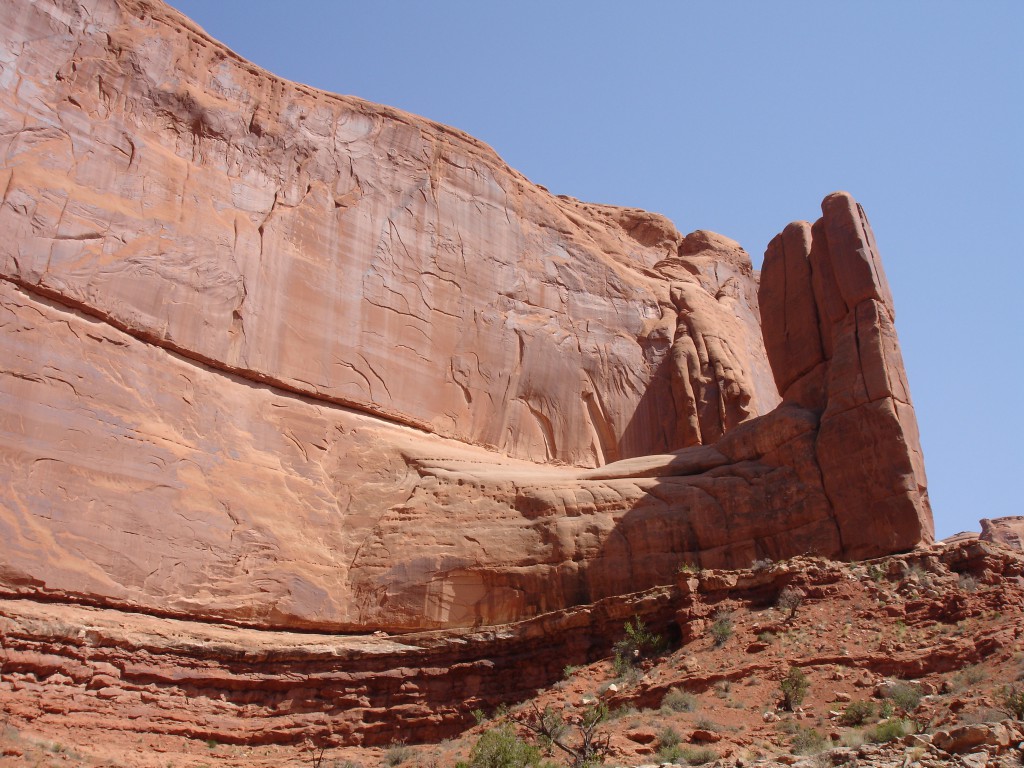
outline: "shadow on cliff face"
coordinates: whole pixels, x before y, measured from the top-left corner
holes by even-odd
[[[712,444],[630,458],[589,470],[481,462],[480,457],[411,459],[422,478],[412,498],[379,521],[374,545],[360,548],[367,561],[352,562],[366,596],[359,623],[402,628],[499,624],[672,582],[681,565],[735,569],[765,558],[776,560],[809,553],[837,559],[866,559],[908,550],[934,537],[915,422],[892,320],[891,300],[863,213],[847,194],[826,197],[820,222],[792,224],[768,246],[760,287],[765,343],[783,403],[771,412],[734,426]],[[410,542],[407,523],[410,519],[443,520],[445,524]],[[645,420],[666,392],[656,389],[638,420]]]
[[[895,330],[891,295],[864,211],[847,193],[834,193],[822,201],[823,216],[812,226],[802,221],[791,224],[767,246],[759,293],[764,339],[783,404],[770,413],[733,428],[712,445],[689,448],[661,457],[651,457],[641,471],[622,462],[602,468],[600,477],[632,477],[644,493],[617,520],[599,555],[587,564],[586,579],[591,596],[598,597],[670,582],[682,563],[706,567],[745,567],[758,558],[778,559],[808,553],[843,559],[865,559],[907,550],[933,539],[934,533],[915,418]]]
[[[761,337],[756,281],[749,255],[736,242],[715,233],[699,230],[681,239],[677,251],[656,264],[653,269],[666,281],[667,295],[661,302],[662,320],[640,341],[646,360],[655,367],[650,386],[644,391],[621,436],[620,457],[633,457],[713,442],[747,419],[768,412],[780,402]]]

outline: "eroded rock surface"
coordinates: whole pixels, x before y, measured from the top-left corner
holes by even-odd
[[[980,536],[982,540],[1000,544],[1007,547],[1024,550],[1024,516],[1015,516],[993,519],[984,518],[980,521],[982,530]]]
[[[506,623],[672,582],[681,562],[726,568],[808,552],[841,559],[876,556],[912,548],[932,536],[920,448],[895,334],[891,298],[864,215],[846,194],[827,197],[819,223],[792,225],[768,249],[760,292],[747,254],[729,238],[699,230],[684,237],[660,215],[553,197],[506,166],[489,148],[458,131],[391,109],[281,81],[232,54],[168,8],[148,0],[16,1],[0,6],[0,189],[0,537],[0,588],[6,594],[276,629],[403,631]]]
[[[833,509],[845,555],[855,558],[874,556],[887,548],[896,551],[934,534],[919,435],[894,324],[893,301],[871,229],[861,207],[846,193],[834,193],[822,202],[823,216],[812,226],[803,221],[791,224],[768,245],[761,276],[764,339],[783,401],[821,413],[815,452],[824,490]]]
[[[4,98],[0,113],[3,157],[0,268],[4,278],[88,311],[146,341],[237,374],[525,459],[585,465],[672,448],[700,439],[701,428],[713,435],[777,403],[760,340],[750,259],[733,242],[722,249],[736,263],[729,288],[719,296],[719,278],[694,275],[702,255],[679,252],[684,239],[664,218],[554,197],[510,169],[491,149],[461,132],[392,109],[284,82],[240,59],[161,4],[142,0],[35,3],[17,0],[3,11]],[[686,331],[700,353],[673,354],[678,312],[671,295],[690,283],[698,287],[704,326]],[[697,378],[689,401],[673,367],[688,362]],[[710,410],[685,435],[662,427]],[[666,259],[685,268],[673,279],[655,266]],[[729,400],[722,420],[715,399],[720,389]]]

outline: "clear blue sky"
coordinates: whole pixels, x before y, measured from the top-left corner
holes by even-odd
[[[509,164],[552,191],[591,201],[641,207],[668,215],[682,232],[708,228],[736,239],[751,253],[757,267],[768,240],[790,220],[817,218],[821,197],[836,189],[847,189],[863,204],[874,227],[896,301],[897,322],[921,430],[938,536],[978,529],[978,518],[1024,514],[1023,492],[1013,484],[1024,474],[1024,318],[1020,305],[1024,201],[1024,4],[1021,0],[860,2],[673,2],[413,0],[293,0],[171,0],[174,5],[238,53],[284,78],[398,107],[459,128],[492,145]]]

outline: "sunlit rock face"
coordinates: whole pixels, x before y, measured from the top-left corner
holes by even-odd
[[[459,131],[392,109],[283,81],[234,55],[170,8],[148,0],[14,1],[0,5],[0,474],[0,584],[5,592],[267,627],[338,629],[403,629],[505,622],[669,581],[682,561],[727,566],[811,551],[844,557],[880,556],[931,539],[931,524],[918,439],[892,322],[892,304],[867,223],[847,195],[827,197],[821,223],[790,228],[769,247],[760,292],[748,255],[730,239],[700,230],[684,237],[661,215],[555,197],[506,166],[491,149]]]

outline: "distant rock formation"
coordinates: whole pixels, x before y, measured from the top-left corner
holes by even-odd
[[[1002,545],[1012,549],[1024,550],[1024,516],[1014,516],[994,519],[983,518],[980,522],[982,530],[979,539]]]
[[[0,477],[1,593],[269,628],[410,630],[508,622],[670,582],[681,562],[731,567],[808,552],[843,558],[871,557],[909,549],[932,538],[923,463],[895,332],[891,298],[864,214],[846,194],[827,197],[819,223],[790,225],[769,247],[759,288],[748,255],[732,240],[701,230],[684,237],[661,215],[555,197],[506,166],[491,149],[459,131],[389,108],[283,81],[240,58],[156,0],[12,1],[0,7]]]

